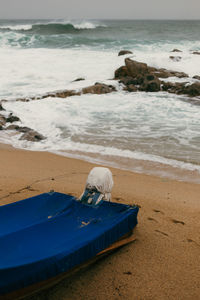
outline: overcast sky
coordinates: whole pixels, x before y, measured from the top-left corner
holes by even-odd
[[[117,18],[124,19],[200,19],[200,0],[0,0],[0,18],[60,18],[73,19],[77,18],[81,19],[94,18],[92,19],[104,18],[113,19]]]

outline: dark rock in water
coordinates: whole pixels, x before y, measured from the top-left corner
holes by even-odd
[[[146,76],[142,85],[140,86],[139,90],[149,92],[156,92],[160,91],[161,87],[161,83],[159,79],[153,75],[151,74],[150,74]]]
[[[200,55],[200,51],[195,51],[191,54]]]
[[[185,86],[185,87],[183,91],[183,93],[193,97],[196,96],[200,96],[200,82],[195,82],[197,83],[194,83],[190,85]]]
[[[1,102],[0,105],[0,111],[5,110],[2,106]]]
[[[76,92],[75,90],[64,90],[64,91],[52,93],[47,94],[43,96],[42,96],[41,100],[42,99],[49,97],[55,97],[62,98],[66,98],[71,96],[80,95],[80,92]]]
[[[87,93],[94,94],[103,94],[110,93],[114,91],[116,91],[115,87],[111,85],[108,85],[100,83],[95,83],[95,85],[89,86],[85,88],[82,89],[82,93],[85,94],[89,94]]]
[[[125,85],[135,84],[134,85],[136,84],[137,86],[137,79],[136,79],[132,77],[128,77],[130,76],[126,77],[122,77],[119,81],[119,83],[123,83]]]
[[[123,89],[128,91],[131,92],[137,92],[138,90],[138,88],[133,84],[127,84],[129,85],[125,85],[127,86]]]
[[[115,76],[114,78],[116,79],[124,77],[128,77],[129,76],[130,78],[130,75],[126,66],[122,66],[118,68],[115,72]]]
[[[173,77],[184,78],[188,78],[189,77],[188,74],[187,74],[183,72],[173,71],[168,71],[170,72],[170,76],[168,77]]]
[[[76,90],[62,90],[64,91],[60,91],[47,93],[43,95],[34,97],[26,98],[19,98],[15,100],[18,101],[23,102],[27,102],[31,101],[44,99],[49,97],[56,98],[54,97],[61,98],[66,98],[71,96],[80,95],[82,94],[79,92],[74,91]]]
[[[33,130],[29,130],[29,131],[25,133],[21,136],[20,140],[25,140],[34,142],[38,142],[42,140],[47,139],[42,135],[38,133],[39,132]]]
[[[179,62],[182,58],[183,57],[177,56],[170,56],[169,58],[175,62]]]
[[[173,83],[167,82],[162,82],[162,90],[165,91],[172,93],[178,94],[180,95],[184,94],[193,97],[200,96],[200,82],[197,82],[190,85],[188,85],[188,82],[181,82],[183,83],[177,82]]]
[[[154,71],[154,73],[157,77],[162,78],[176,77],[181,78],[185,78],[189,77],[186,73],[182,72],[175,71],[169,70],[162,68],[160,69],[156,69],[156,71]]]
[[[32,131],[32,129],[28,127],[18,127],[17,131],[24,133],[26,133]]]
[[[120,52],[119,50],[118,56],[120,56],[128,54],[133,54],[133,52],[128,50],[121,50]]]
[[[10,126],[6,127],[6,130],[15,130],[22,133],[26,133],[30,131],[32,131],[32,129],[28,127],[21,127],[17,125],[11,124],[13,125],[8,125]]]
[[[162,86],[161,86],[163,91],[167,91],[171,93],[179,93],[185,86],[187,82],[180,83],[178,82],[170,83],[172,82],[162,82]]]
[[[158,70],[154,71],[154,74],[159,78],[165,78],[172,77],[171,73],[169,73],[171,72],[165,69],[161,68],[162,69],[156,69]]]
[[[0,130],[3,130],[4,129],[3,126],[0,125]]]
[[[195,79],[200,80],[200,76],[199,75],[195,75],[194,77],[193,75],[193,79]]]
[[[76,82],[85,80],[85,78],[78,78],[74,80],[71,82]]]
[[[6,118],[2,115],[0,115],[0,126],[4,126],[6,123]]]
[[[170,52],[183,52],[180,50],[175,48],[176,49],[174,49]]]
[[[6,118],[6,122],[12,123],[17,121],[21,121],[20,120],[18,117],[11,114],[7,117],[9,118]]]
[[[17,125],[16,125],[13,124],[8,126],[4,129],[9,130],[18,130],[20,127]]]

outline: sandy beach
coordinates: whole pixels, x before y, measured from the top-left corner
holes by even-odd
[[[112,196],[112,201],[130,204],[136,203],[141,207],[139,213],[139,223],[135,231],[136,241],[126,246],[98,262],[83,272],[79,272],[71,277],[61,282],[55,286],[28,299],[34,300],[39,299],[61,300],[88,299],[176,299],[186,299],[195,300],[200,299],[200,241],[199,237],[200,231],[200,222],[199,218],[200,206],[199,198],[200,190],[200,185],[184,182],[180,182],[163,178],[129,172],[111,168],[114,180],[114,186]],[[0,205],[2,205],[52,190],[79,196],[83,191],[87,176],[90,170],[94,165],[84,161],[68,158],[45,152],[35,152],[18,150],[6,145],[0,144],[0,163],[1,167],[0,182]]]

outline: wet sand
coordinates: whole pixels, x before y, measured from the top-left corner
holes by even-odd
[[[64,280],[55,286],[27,299],[36,300],[48,300],[100,299],[118,299],[155,300],[159,299],[196,300],[200,299],[200,185],[191,183],[183,182],[110,168],[113,174],[114,186],[112,196],[112,201],[130,204],[136,203],[141,207],[139,213],[139,223],[135,231],[136,241],[101,260],[83,272],[79,272],[71,277]],[[83,161],[64,157],[44,152],[35,152],[18,150],[6,145],[0,145],[0,164],[1,168],[0,179],[0,205],[9,203],[52,190],[64,193],[68,193],[78,196],[82,193],[88,173],[94,165]]]

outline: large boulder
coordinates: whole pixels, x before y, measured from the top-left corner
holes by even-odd
[[[85,94],[89,94],[87,93],[94,94],[103,94],[110,93],[114,91],[116,91],[115,87],[111,85],[107,85],[102,83],[95,83],[95,85],[89,86],[85,88],[82,89],[82,93]]]
[[[128,54],[133,54],[133,52],[129,50],[121,50],[120,52],[119,50],[118,56],[120,56]]]
[[[147,75],[145,74],[149,73],[148,67],[146,63],[143,63],[132,60],[130,58],[126,58],[125,60],[125,64],[127,68],[128,72],[129,73],[131,77],[137,77],[139,75]]]

